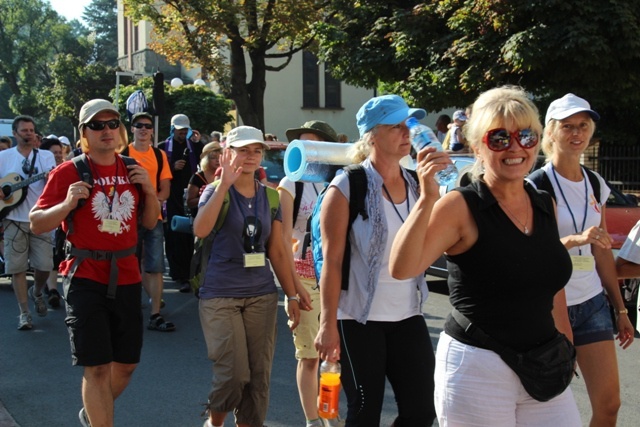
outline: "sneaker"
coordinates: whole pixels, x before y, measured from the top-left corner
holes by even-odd
[[[20,314],[19,319],[19,323],[18,330],[31,330],[33,326],[32,323],[32,319],[29,313],[28,312],[24,312]]]
[[[56,308],[60,307],[60,295],[56,289],[51,289],[53,290],[49,290],[48,297],[48,303],[52,308]]]
[[[79,420],[82,426],[85,427],[91,427],[86,411],[84,407],[82,407],[78,414]]]
[[[33,300],[38,316],[43,317],[47,315],[47,309],[42,293],[39,297],[34,296],[34,290],[35,286],[33,286],[28,289],[28,294],[29,298]]]

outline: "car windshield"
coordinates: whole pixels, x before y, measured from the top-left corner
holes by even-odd
[[[285,175],[284,167],[283,165],[285,150],[277,149],[273,149],[269,150],[265,150],[263,156],[262,167],[265,169],[268,181],[278,183]]]

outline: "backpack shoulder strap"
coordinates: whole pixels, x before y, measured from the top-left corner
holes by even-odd
[[[600,182],[598,178],[595,173],[588,168],[584,166],[582,166],[587,176],[593,190],[594,194],[595,197],[598,203],[601,203],[601,199]]]
[[[72,158],[72,161],[78,173],[80,180],[89,184],[93,186],[94,183],[92,173],[88,161],[86,154],[83,153],[80,155]],[[69,213],[66,218],[67,223],[68,227],[68,234],[73,234],[74,230],[73,223],[73,217],[76,210],[82,207],[86,202],[86,198],[78,201],[77,207],[70,212]]]
[[[368,214],[366,210],[365,201],[367,190],[367,177],[363,166],[358,164],[345,167],[345,171],[349,178],[350,197],[349,204],[349,231],[358,214],[362,216],[364,220],[368,219]]]
[[[227,215],[229,208],[230,202],[230,198],[228,190],[225,194],[222,206],[215,224],[213,230],[217,233],[222,227]],[[219,185],[221,181],[219,179],[214,181],[211,185],[215,187]]]
[[[277,191],[271,187],[265,186],[267,198],[270,207],[271,217],[272,222],[275,218],[279,207],[279,195]]]
[[[548,176],[544,170],[539,169],[526,176],[528,180],[534,183],[537,189],[545,191],[551,195],[554,200],[556,199],[556,195],[550,180]]]
[[[301,181],[296,181],[295,184],[295,195],[293,207],[293,224],[295,224],[296,219],[297,219],[301,203],[303,191],[304,191],[304,183]]]
[[[156,183],[156,188],[158,192],[160,189],[160,178],[163,167],[163,161],[162,154],[161,150],[156,147],[152,146],[151,147],[155,155],[157,164]]]
[[[88,183],[93,187],[93,178],[86,154],[82,153],[81,155],[71,158],[77,171],[81,181]]]
[[[349,207],[349,219],[347,231],[347,242],[343,256],[342,269],[342,275],[341,290],[348,290],[349,286],[350,263],[351,255],[351,244],[349,236],[353,223],[359,214],[362,216],[363,220],[368,220],[368,215],[365,201],[368,185],[366,173],[362,165],[357,165],[350,165],[344,168],[345,172],[348,176],[350,192]]]

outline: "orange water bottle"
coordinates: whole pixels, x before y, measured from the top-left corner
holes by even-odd
[[[326,360],[322,362],[320,369],[320,380],[318,404],[318,413],[320,417],[327,419],[332,419],[338,417],[339,398],[341,385],[340,381],[341,369],[340,364],[336,362],[330,362]]]

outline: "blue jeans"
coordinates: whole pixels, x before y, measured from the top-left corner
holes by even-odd
[[[164,260],[164,250],[163,246],[164,238],[163,222],[159,220],[153,229],[149,230],[141,226],[139,227],[137,256],[142,263],[142,267],[146,273],[164,273],[165,269]]]
[[[603,341],[613,340],[613,326],[608,302],[603,292],[582,303],[568,307],[568,313],[574,337],[574,345],[578,346]]]

